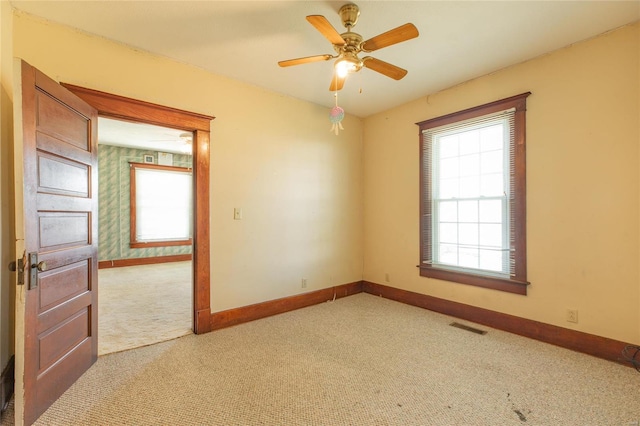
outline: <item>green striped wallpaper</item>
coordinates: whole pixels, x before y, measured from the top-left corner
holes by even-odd
[[[191,254],[191,246],[157,247],[138,249],[129,248],[130,234],[130,181],[129,162],[143,162],[143,155],[153,155],[156,164],[158,152],[153,151],[119,147],[100,144],[98,149],[99,185],[99,230],[98,253],[99,261],[187,254]],[[173,166],[192,167],[192,156],[173,153]]]

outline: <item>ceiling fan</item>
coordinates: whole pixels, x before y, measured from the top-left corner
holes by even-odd
[[[399,81],[407,74],[407,70],[375,58],[368,56],[361,58],[357,55],[363,52],[367,53],[414,38],[419,36],[417,28],[413,24],[408,23],[364,41],[361,35],[350,30],[356,25],[360,12],[359,7],[355,4],[349,3],[342,6],[339,11],[343,26],[348,30],[344,33],[340,34],[323,15],[311,15],[306,17],[307,21],[313,25],[321,34],[331,42],[337,55],[326,54],[287,60],[278,62],[281,67],[285,67],[320,61],[325,61],[337,58],[334,69],[334,75],[329,90],[333,91],[342,89],[346,78],[349,73],[358,72],[363,66]]]
[[[157,139],[149,140],[149,142],[165,142],[176,143],[177,149],[184,153],[190,154],[192,151],[192,144],[193,134],[189,132],[183,132],[176,136],[172,134],[166,134],[171,137],[168,139]]]

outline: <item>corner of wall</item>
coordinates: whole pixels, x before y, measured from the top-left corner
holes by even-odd
[[[13,10],[8,1],[0,1],[0,144],[0,246],[0,320],[0,371],[3,371],[8,364],[14,352],[14,301],[15,297],[12,273],[5,267],[14,257],[14,250],[13,243],[14,239],[13,182],[13,50]]]
[[[4,265],[15,259],[13,243],[15,239],[14,230],[13,144],[13,10],[8,1],[0,1],[0,207],[0,343],[0,411],[4,409],[12,395],[14,387],[15,319],[15,295],[14,276]]]

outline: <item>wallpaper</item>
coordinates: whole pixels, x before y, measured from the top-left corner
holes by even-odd
[[[157,247],[138,249],[129,247],[130,235],[130,177],[129,162],[143,162],[143,155],[152,155],[157,164],[158,152],[131,148],[126,148],[100,144],[98,149],[99,185],[99,230],[98,253],[99,261],[174,255],[191,254],[191,246]],[[173,166],[191,167],[192,157],[188,155],[173,154]]]

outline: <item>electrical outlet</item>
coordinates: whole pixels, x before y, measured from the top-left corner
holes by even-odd
[[[578,323],[578,310],[576,309],[567,309],[566,314],[566,318],[567,322]]]
[[[389,273],[385,273],[385,280],[386,282],[390,282],[390,277]]]
[[[301,283],[301,288],[306,288],[307,286],[307,280],[306,278],[302,278]]]

